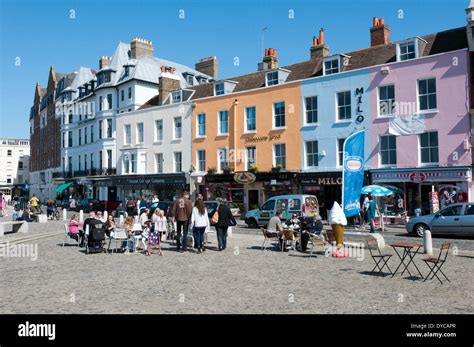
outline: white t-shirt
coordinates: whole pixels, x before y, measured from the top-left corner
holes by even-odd
[[[209,220],[208,215],[207,208],[205,208],[205,212],[202,216],[200,213],[197,207],[193,207],[191,218],[191,226],[200,227],[208,227],[209,225]]]

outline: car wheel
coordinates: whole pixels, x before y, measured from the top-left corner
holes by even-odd
[[[422,237],[423,237],[426,230],[428,230],[428,227],[424,224],[416,224],[414,228],[414,232],[417,236]]]
[[[258,224],[257,221],[253,218],[251,218],[248,222],[248,224],[247,224],[249,228],[258,228]]]

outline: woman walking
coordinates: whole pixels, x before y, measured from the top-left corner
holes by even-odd
[[[226,249],[227,233],[228,227],[233,226],[237,224],[233,216],[229,207],[225,203],[220,203],[218,208],[216,209],[211,218],[213,218],[216,212],[218,215],[217,222],[215,225],[217,235],[218,243],[218,250],[221,251]]]
[[[191,225],[193,229],[194,241],[194,245],[197,250],[198,255],[205,250],[203,240],[204,242],[204,233],[206,229],[209,225],[209,221],[207,209],[202,199],[197,199],[195,203],[192,211],[191,220]]]

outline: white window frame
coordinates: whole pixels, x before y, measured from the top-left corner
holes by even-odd
[[[196,150],[196,168],[197,172],[202,173],[206,172],[206,150],[204,149],[200,149]],[[200,167],[201,161],[199,155],[200,153],[204,153],[204,167],[202,171]]]
[[[284,101],[280,101],[276,102],[273,102],[272,105],[272,130],[277,130],[286,129],[286,102]],[[284,125],[282,126],[278,126],[277,128],[276,124],[275,119],[276,121],[275,105],[281,103],[285,104],[284,105]]]
[[[228,167],[229,163],[229,153],[228,148],[224,147],[221,147],[217,148],[217,169],[219,173],[222,173],[224,168],[222,167],[221,166],[221,158],[220,154],[222,150],[225,151],[226,161]]]
[[[158,173],[163,173],[164,171],[164,157],[163,153],[159,152],[161,153],[155,153],[155,172]],[[161,158],[161,163],[160,160],[160,156]],[[161,171],[160,169],[161,166]]]
[[[219,82],[214,84],[214,96],[218,96],[226,94],[225,93],[225,83],[223,82]],[[219,86],[222,85],[222,93],[218,93],[217,90],[218,88],[217,87]]]
[[[173,104],[180,103],[182,100],[182,92],[181,90],[179,91],[175,91],[171,93],[171,104]]]
[[[439,165],[439,159],[440,155],[439,151],[440,147],[439,136],[439,131],[437,130],[428,130],[423,133],[418,135],[418,156],[419,160],[418,160],[420,168],[421,167],[431,166],[435,166]],[[433,132],[435,132],[437,133],[438,141],[438,147],[437,145],[438,151],[438,162],[434,162],[424,163],[422,161],[422,153],[421,148],[422,150],[421,143],[421,136],[424,134],[428,134]],[[427,147],[430,148],[432,147]]]
[[[283,168],[286,169],[287,165],[286,158],[287,158],[286,153],[286,143],[275,143],[277,144],[273,144],[272,149],[273,147],[273,167],[276,167],[278,165],[276,161],[276,146],[278,146],[283,145],[285,149],[285,164]]]
[[[340,91],[336,91],[335,96],[336,112],[336,122],[339,123],[352,122],[352,115],[353,111],[352,106],[353,108],[352,99],[352,90],[342,90]],[[350,118],[346,118],[342,119],[339,118],[339,108],[338,95],[341,93],[346,93],[349,92],[350,108]],[[347,107],[347,104],[345,104],[344,107]]]
[[[437,81],[436,77],[424,77],[426,78],[421,78],[416,80],[416,103],[417,113],[419,114],[434,113],[438,112],[438,92]],[[436,89],[434,94],[436,99],[436,108],[432,109],[421,110],[420,107],[420,99],[419,82],[422,81],[432,80],[433,78],[435,81],[435,89]],[[429,93],[427,94],[422,94],[428,96],[434,93]]]
[[[132,143],[131,125],[132,124],[124,124],[124,145],[131,145]],[[127,130],[129,130],[128,132],[127,134]]]
[[[337,57],[325,59],[323,61],[323,76],[336,74],[340,72],[341,72],[341,60],[339,56]],[[333,72],[334,69],[335,71],[335,67],[333,66],[333,62],[336,61],[337,63],[337,71]],[[331,67],[330,69],[326,69],[326,63],[331,63]]]
[[[342,143],[342,148],[340,148],[339,144],[340,140],[344,140],[345,141],[348,138],[337,138],[336,141],[337,141],[336,144],[336,166],[339,167],[343,167],[344,157],[344,150],[343,145],[344,147],[344,142]],[[340,154],[342,151],[342,159],[340,162]]]
[[[160,144],[163,140],[164,135],[163,132],[163,125],[164,123],[162,119],[158,119],[156,120],[155,121],[155,142],[160,142]],[[158,124],[161,124],[161,133],[158,128]]]
[[[318,125],[319,123],[319,114],[318,109],[319,103],[319,99],[318,95],[312,95],[310,96],[305,96],[303,101],[304,113],[303,126],[311,126]],[[308,99],[309,98],[316,98],[316,104],[317,102],[316,111],[316,115],[317,121],[315,122],[310,122],[312,123],[307,122],[307,108],[306,99]]]
[[[382,88],[393,87],[394,91],[394,96],[393,103],[397,102],[396,101],[396,96],[395,85],[394,83],[390,83],[390,84],[381,85],[377,87],[377,117],[380,118],[386,118],[395,117],[396,115],[393,111],[393,109],[392,108],[392,112],[387,114],[381,114],[381,106],[380,89]],[[393,107],[394,107],[394,105],[390,105]]]
[[[183,136],[183,126],[182,117],[180,116],[176,117],[174,117],[173,122],[173,139],[176,140],[182,140]],[[177,129],[178,129],[177,125],[179,119],[180,127],[180,135],[178,138],[177,134],[178,136]]]
[[[183,172],[183,152],[179,151],[175,151],[177,152],[173,152],[173,172],[178,173]],[[181,170],[178,171],[176,166],[178,162],[176,159],[176,155],[179,154],[180,156],[180,162]]]
[[[275,71],[270,71],[265,74],[266,87],[267,86],[271,86],[280,84],[279,83],[279,71],[277,70],[273,70]],[[271,77],[273,77],[270,80],[269,76],[272,75]],[[276,79],[272,76],[275,75],[276,75]]]
[[[250,170],[249,159],[249,150],[250,148],[254,148],[254,162],[252,165],[256,166],[257,164],[257,146],[253,145],[251,146],[246,146],[245,149],[245,169],[246,171]]]
[[[257,132],[257,128],[256,130],[257,124],[256,125],[257,119],[257,110],[256,106],[252,105],[253,106],[249,106],[245,107],[244,112],[244,133],[247,134],[253,134]],[[248,127],[248,109],[250,108],[254,108],[255,110],[255,129],[253,130],[249,130]]]
[[[388,163],[390,164],[386,164],[382,163],[382,151],[386,152],[395,151],[395,156],[397,160],[397,142],[396,144],[397,137],[394,135],[388,134],[384,134],[386,135],[379,135],[379,145],[378,147],[379,167],[384,167],[388,168],[397,166],[397,161],[396,159],[394,164]],[[388,148],[390,149],[382,149],[382,138],[386,137],[390,137],[391,136],[395,137],[395,147],[394,149]],[[420,161],[421,159],[421,146],[420,148]]]
[[[207,125],[206,113],[205,112],[201,112],[196,115],[196,137],[199,138],[204,138],[206,137]],[[199,122],[200,116],[204,116],[204,134],[200,134],[200,124]]]
[[[218,136],[228,136],[229,134],[229,114],[228,110],[220,110],[217,112],[218,124]],[[221,128],[222,122],[220,117],[222,111],[227,113],[227,132],[221,132]]]
[[[136,144],[143,144],[144,142],[144,123],[142,122],[138,122],[140,123],[136,123]],[[142,128],[141,135],[142,138],[140,140],[140,133],[139,128],[140,124]]]
[[[419,56],[418,47],[418,43],[416,38],[413,39],[405,40],[397,43],[396,47],[397,61],[398,62],[402,62],[410,60],[417,59]],[[411,45],[411,43],[414,47],[415,58],[411,58],[402,60],[401,57],[401,47],[407,45]]]
[[[304,161],[305,169],[311,169],[318,168],[319,166],[319,141],[315,139],[311,140],[304,141],[304,149],[303,147],[304,153]],[[310,142],[316,142],[317,148],[317,152],[313,154],[316,155],[316,161],[317,165],[309,165],[308,162],[308,157],[307,144]]]

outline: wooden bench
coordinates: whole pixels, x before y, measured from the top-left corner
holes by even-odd
[[[15,232],[27,233],[28,231],[28,223],[25,221],[7,221],[5,222],[0,222],[0,238],[2,235],[3,237],[5,232],[10,232],[17,233]]]

